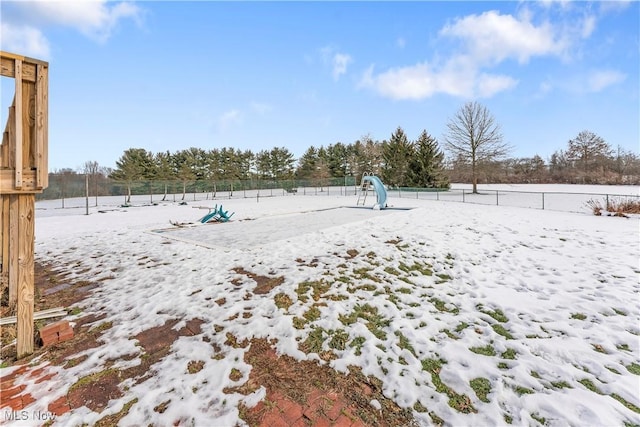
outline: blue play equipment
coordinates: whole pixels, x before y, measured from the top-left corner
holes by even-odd
[[[217,203],[214,208],[210,210],[208,214],[203,217],[199,220],[202,224],[212,221],[223,222],[227,222],[233,216],[235,212],[234,212],[229,215],[228,211],[224,211],[222,205],[218,208]]]
[[[387,193],[384,185],[380,179],[376,176],[370,173],[365,172],[362,177],[360,189],[360,193],[358,199],[357,204],[360,205],[362,199],[362,205],[365,205],[367,195],[372,186],[376,194],[377,198],[376,206],[375,204],[373,209],[383,209],[387,207]]]

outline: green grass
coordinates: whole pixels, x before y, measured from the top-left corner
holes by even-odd
[[[493,330],[498,334],[504,337],[509,340],[515,339],[514,338],[506,328],[505,328],[500,324],[495,324],[493,325],[492,326]]]
[[[496,354],[495,349],[489,344],[483,347],[470,347],[472,348],[468,349],[474,353],[483,355],[488,356],[495,356]]]
[[[312,322],[317,320],[321,317],[321,313],[319,309],[315,306],[312,306],[308,311],[303,314],[303,316],[308,322]]]
[[[530,389],[526,387],[520,386],[516,386],[514,390],[520,396],[526,394],[533,394],[535,393],[534,390]]]
[[[546,419],[543,417],[542,417],[535,413],[532,413],[531,416],[534,420],[538,421],[541,425],[545,425],[546,423]]]
[[[495,320],[499,322],[504,323],[508,322],[509,320],[500,309],[490,310],[484,310],[482,305],[480,303],[477,307],[477,308],[481,313],[486,314],[493,318]]]
[[[586,378],[578,381],[580,383],[584,386],[589,390],[595,393],[599,394],[603,394],[595,385],[592,381]]]
[[[530,374],[532,377],[539,379],[541,378],[538,372],[536,371],[531,371]]]
[[[573,313],[570,318],[573,319],[581,320],[585,320],[587,317],[585,314],[581,313]]]
[[[431,374],[431,378],[437,392],[446,394],[449,398],[448,405],[459,412],[465,413],[478,412],[473,406],[468,396],[459,394],[442,382],[440,375],[439,375],[443,364],[447,362],[441,359],[440,359],[425,359],[421,361],[423,369]]]
[[[446,304],[444,301],[434,297],[428,300],[435,306],[435,307],[438,311],[451,313],[454,314],[458,314],[460,310],[456,307],[449,309],[446,308]]]
[[[315,327],[309,334],[301,346],[303,350],[307,353],[320,353],[322,350],[322,345],[326,338],[326,331],[320,327]]]
[[[329,331],[330,336],[331,334],[331,339],[328,344],[329,347],[333,349],[342,351],[346,349],[346,344],[349,338],[348,333],[341,329],[334,331]]]
[[[395,334],[398,338],[399,340],[398,345],[401,349],[405,349],[409,351],[416,357],[417,357],[415,350],[411,344],[408,338],[401,333],[400,331],[396,331]]]
[[[476,394],[479,400],[488,403],[489,399],[486,397],[491,391],[491,384],[489,380],[485,378],[480,377],[474,379],[470,381],[470,385]]]
[[[322,295],[330,289],[331,285],[324,280],[320,280],[316,281],[308,281],[300,283],[297,287],[296,292],[300,301],[304,302],[308,301],[308,294],[311,289],[312,291],[312,297],[314,301],[318,301]]]
[[[613,311],[618,315],[627,316],[627,312],[626,311],[615,308],[612,308]]]
[[[469,324],[465,322],[462,322],[458,324],[454,330],[455,332],[459,333],[463,330],[467,328],[469,325]]]
[[[284,293],[278,293],[278,294],[274,296],[275,305],[280,309],[285,309],[283,310],[287,311],[289,307],[293,304],[293,302],[289,296]]]
[[[503,362],[499,362],[497,365],[498,368],[504,370],[509,369],[509,365],[507,363]]]
[[[410,266],[407,265],[401,262],[398,268],[406,273],[414,272],[414,271],[426,276],[432,276],[433,272],[431,269],[432,266],[428,264],[421,264],[417,262]]]
[[[361,336],[357,336],[359,337],[354,338],[349,344],[350,347],[355,349],[354,353],[359,356],[360,354],[361,356],[362,350],[361,352],[362,347],[366,341],[366,338]]]
[[[550,385],[557,389],[569,388],[573,388],[572,386],[565,381],[557,381],[555,382],[551,382]]]
[[[609,395],[613,398],[622,404],[627,408],[634,412],[639,413],[640,413],[640,408],[629,402],[622,397],[614,393],[614,394]]]
[[[629,365],[626,366],[626,369],[631,373],[635,375],[640,375],[640,365],[634,362]]]
[[[353,312],[348,315],[340,315],[339,319],[346,327],[356,322],[359,317],[366,321],[366,326],[375,337],[379,339],[386,339],[386,333],[381,329],[390,325],[390,320],[386,319],[378,313],[378,309],[368,304],[361,305],[357,304],[356,305]]]
[[[501,355],[501,358],[511,360],[515,360],[517,356],[517,352],[513,349],[511,348],[506,349]]]
[[[616,345],[616,347],[617,349],[623,351],[631,351],[631,350],[628,344],[624,343],[626,344],[622,344]]]

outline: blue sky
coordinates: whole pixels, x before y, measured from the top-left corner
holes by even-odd
[[[113,2],[11,2],[2,0],[0,49],[50,61],[49,169],[80,168],[88,159],[111,168],[127,148],[138,147],[154,152],[180,150],[194,146],[206,149],[229,147],[258,151],[284,145],[298,157],[310,146],[351,143],[367,134],[378,140],[387,139],[399,125],[414,140],[424,128],[442,143],[447,122],[466,101],[476,100],[487,106],[501,126],[505,140],[513,146],[512,157],[539,155],[546,159],[584,129],[597,133],[613,146],[639,153],[640,105],[640,10],[638,2],[576,2],[566,1],[482,2]],[[12,79],[2,78],[2,123],[13,94]]]

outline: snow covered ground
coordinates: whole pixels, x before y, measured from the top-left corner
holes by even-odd
[[[117,202],[91,210],[91,216],[78,209],[53,209],[54,202],[38,202],[36,230],[36,258],[63,266],[73,265],[77,279],[100,281],[100,288],[84,303],[81,315],[104,312],[113,326],[105,332],[104,344],[87,352],[89,358],[70,368],[47,367],[58,374],[54,388],[27,382],[27,390],[38,399],[28,409],[43,410],[83,376],[105,369],[107,361],[138,354],[115,363],[115,368],[140,363],[141,350],[132,336],[172,319],[181,319],[176,328],[193,318],[204,319],[200,336],[178,338],[167,357],[154,366],[155,377],[139,384],[129,384],[125,397],[113,400],[101,415],[82,408],[58,418],[54,426],[90,424],[110,413],[116,413],[134,397],[138,398],[120,425],[166,425],[180,418],[196,425],[233,425],[239,422],[237,404],[242,401],[252,403],[264,396],[264,389],[249,397],[223,393],[223,388],[245,383],[252,367],[243,361],[244,349],[225,344],[229,332],[237,338],[266,337],[276,339],[277,352],[300,359],[320,359],[316,353],[305,354],[298,345],[305,341],[338,356],[329,365],[344,373],[351,364],[383,380],[385,395],[404,407],[411,407],[420,425],[431,425],[438,416],[448,425],[547,425],[604,426],[640,423],[640,331],[638,218],[595,217],[585,210],[579,213],[395,197],[390,191],[389,209],[380,211],[355,207],[357,197],[296,195],[268,198],[201,200],[184,205],[164,201],[155,206],[118,207]],[[255,281],[233,270],[237,267],[258,275],[283,278],[284,282],[263,296],[254,293]],[[211,207],[220,203],[234,215],[230,223],[200,225],[195,222]],[[205,360],[204,368],[196,374],[185,375],[189,360]],[[277,294],[285,294],[293,303],[288,308],[276,305]],[[169,398],[171,402],[161,415],[152,409]],[[244,375],[238,382],[228,378],[233,368]],[[214,345],[224,350],[225,358],[215,357]],[[193,224],[182,228],[172,227],[170,221]]]

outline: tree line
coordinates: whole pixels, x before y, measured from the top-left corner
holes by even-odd
[[[78,172],[89,175],[97,195],[99,183],[109,179],[125,183],[130,191],[130,186],[139,181],[182,182],[184,189],[189,182],[200,181],[271,181],[304,180],[310,185],[321,186],[331,178],[353,177],[353,182],[358,182],[363,173],[370,172],[380,176],[387,186],[395,187],[448,188],[451,182],[471,182],[475,191],[478,182],[495,183],[572,183],[595,184],[640,184],[640,157],[636,153],[619,148],[615,149],[600,136],[588,130],[581,131],[577,136],[567,142],[567,146],[554,152],[546,161],[538,155],[518,158],[509,157],[512,147],[504,142],[500,126],[486,107],[477,102],[467,102],[448,121],[443,146],[424,129],[413,141],[400,126],[387,139],[380,141],[366,135],[352,143],[339,142],[325,146],[307,148],[298,160],[287,147],[276,147],[256,153],[231,147],[208,149],[194,147],[174,152],[153,153],[143,148],[131,148],[126,150],[116,163],[116,169],[100,167],[96,161],[87,162]],[[69,168],[52,173],[53,181],[68,178],[77,173]]]

